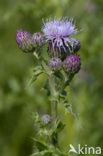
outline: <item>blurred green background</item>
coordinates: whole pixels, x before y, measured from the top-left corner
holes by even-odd
[[[79,144],[83,145],[94,146],[94,147],[99,146],[103,147],[103,0],[0,0],[0,156],[29,156],[33,151],[33,137],[35,137],[35,128],[34,123],[32,117],[32,113],[38,110],[41,114],[50,112],[50,105],[45,93],[41,90],[41,86],[43,85],[45,77],[41,75],[38,80],[34,84],[34,85],[28,88],[27,85],[28,82],[31,77],[31,70],[35,65],[35,61],[33,55],[25,54],[20,51],[16,44],[15,37],[16,31],[22,28],[27,30],[32,33],[40,31],[42,26],[42,18],[47,19],[49,16],[56,17],[64,16],[73,17],[76,19],[78,29],[82,30],[76,37],[81,40],[82,44],[82,48],[79,52],[81,56],[82,62],[82,68],[79,74],[76,75],[70,87],[70,101],[73,106],[73,110],[79,115],[79,120],[74,118],[70,115],[64,115],[63,106],[60,106],[60,114],[63,118],[67,124],[66,128],[59,138],[60,144],[62,149],[67,150],[69,149],[69,143],[70,143],[76,146]]]

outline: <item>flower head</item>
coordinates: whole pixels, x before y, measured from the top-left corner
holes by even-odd
[[[46,124],[48,124],[51,120],[51,116],[47,114],[46,114],[42,116],[41,120]]]
[[[54,19],[53,21],[51,18],[45,22],[43,27],[42,30],[44,34],[47,39],[47,42],[48,40],[52,51],[66,52],[69,48],[70,50],[70,46],[69,45],[71,41],[69,37],[70,37],[70,35],[76,34],[78,32],[76,28],[75,29],[75,24],[73,24],[73,20],[72,17],[69,21],[67,17],[66,17],[62,19],[60,18],[56,20]]]
[[[45,43],[44,39],[44,35],[43,35],[39,32],[35,33],[32,35],[32,40],[34,45],[37,46],[41,46]]]
[[[65,71],[71,74],[75,74],[76,73],[80,70],[81,64],[81,62],[79,56],[77,54],[73,54],[69,56],[64,60],[64,65],[63,63],[64,69]]]
[[[33,52],[34,48],[32,41],[32,35],[28,32],[24,30],[19,30],[16,35],[16,41],[18,45],[18,46],[22,51],[27,52]]]
[[[59,71],[62,67],[62,62],[59,58],[55,57],[52,57],[50,60],[49,65],[51,69],[55,71]]]

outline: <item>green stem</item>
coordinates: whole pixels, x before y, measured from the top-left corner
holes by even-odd
[[[55,101],[51,101],[51,110],[52,122],[54,123],[57,117],[57,102]]]
[[[63,90],[68,86],[69,86],[70,83],[74,76],[73,74],[69,76],[69,80],[67,77],[67,81],[66,79],[64,85],[63,83],[62,90]]]
[[[49,80],[49,84],[51,96],[51,112],[53,123],[57,117],[57,103],[56,99],[57,95],[55,84],[55,79],[54,75],[50,75]]]
[[[49,84],[51,96],[51,111],[52,121],[51,126],[54,126],[55,122],[57,118],[57,100],[56,102],[57,95],[55,83],[55,79],[54,75],[50,75],[49,80]],[[58,141],[57,133],[54,133],[52,136],[52,142],[55,147],[57,147]]]

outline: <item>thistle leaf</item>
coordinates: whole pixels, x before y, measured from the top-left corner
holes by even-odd
[[[33,70],[33,74],[31,79],[28,84],[29,87],[33,82],[35,82],[39,75],[43,73],[43,70],[41,66],[36,66]]]
[[[49,148],[48,147],[44,142],[43,144],[42,140],[41,142],[39,138],[39,140],[35,139],[33,139],[35,144],[35,145],[39,151],[43,151]]]

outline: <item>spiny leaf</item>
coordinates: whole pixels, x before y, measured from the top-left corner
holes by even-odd
[[[33,69],[33,74],[31,80],[29,82],[28,86],[30,86],[35,80],[36,82],[36,78],[37,79],[39,75],[43,73],[43,70],[41,66],[38,66]]]
[[[42,66],[44,70],[45,73],[50,76],[52,73],[52,72],[48,65],[47,65],[45,60],[42,61]]]
[[[60,132],[64,129],[65,125],[65,124],[60,121],[57,122],[57,127],[56,131],[59,133]]]
[[[64,129],[65,125],[66,124],[62,123],[59,119],[55,124],[54,128],[52,130],[52,135],[54,133],[58,133],[62,131]]]
[[[51,96],[50,95],[49,82],[49,80],[47,79],[42,89],[41,90],[45,91],[47,95],[47,96]]]
[[[77,119],[78,119],[78,115],[72,111],[72,105],[70,105],[68,100],[66,100],[64,101],[65,107],[65,111],[66,113],[70,113],[72,115]]]
[[[58,148],[54,148],[53,146],[49,146],[51,147],[47,150],[42,151],[34,153],[34,154],[31,155],[33,156],[68,156],[68,154],[66,153],[61,152]]]
[[[31,155],[34,156],[53,156],[52,153],[53,152],[50,152],[46,150],[45,151],[37,152]],[[56,155],[55,154],[55,156],[56,156]]]
[[[43,150],[48,149],[48,146],[44,143],[39,140],[35,139],[33,139],[35,144],[35,145],[39,151],[45,151]]]
[[[64,77],[62,73],[61,72],[57,72],[55,73],[54,73],[56,77],[61,78],[59,79],[64,80]]]

